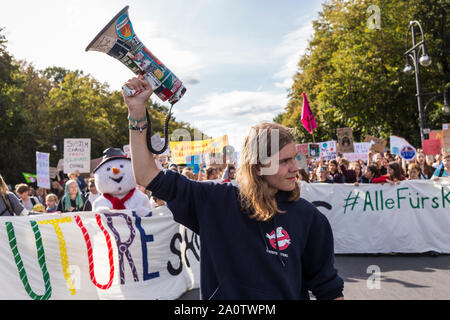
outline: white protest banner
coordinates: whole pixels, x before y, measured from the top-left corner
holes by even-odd
[[[383,184],[361,184],[357,186],[350,184],[318,184],[301,182],[301,196],[316,206],[328,219],[333,230],[335,253],[386,253],[390,252],[419,253],[433,250],[442,253],[450,253],[450,198],[450,179],[442,178],[438,181],[422,180],[408,180],[395,185]]]
[[[325,160],[335,160],[337,155],[336,142],[337,141],[327,141],[325,142],[321,142],[319,143],[320,147],[320,158],[322,158]]]
[[[37,182],[37,186],[40,187],[47,189],[50,189],[50,179],[49,158],[49,153],[46,153],[36,152],[36,168]]]
[[[90,173],[90,165],[91,143],[91,139],[87,139],[64,139],[64,173],[70,173],[78,170],[82,173]]]
[[[368,161],[368,153],[372,147],[372,143],[368,142],[361,142],[359,143],[354,143],[354,153],[345,153],[344,152],[343,157],[350,161],[355,161],[362,160],[366,162]]]
[[[199,288],[199,267],[200,243],[197,235],[174,221],[171,211],[164,206],[154,209],[150,212],[112,211],[102,214],[87,212],[36,215],[24,217],[4,217],[0,224],[0,264],[3,269],[0,275],[1,284],[0,299],[31,299],[36,300],[59,299],[176,299],[190,288]]]

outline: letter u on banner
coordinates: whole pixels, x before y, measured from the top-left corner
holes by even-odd
[[[92,246],[89,235],[81,220],[80,216],[76,216],[74,217],[77,224],[80,228],[83,234],[86,243],[88,255],[89,269],[90,278],[93,284],[99,288],[105,290],[110,288],[112,284],[114,275],[114,269],[113,252],[111,243],[111,239],[109,234],[103,226],[101,220],[101,215],[95,214],[97,223],[104,234],[106,241],[108,250],[108,254],[110,269],[110,278],[107,284],[103,285],[99,284],[96,279],[94,270],[93,251]]]
[[[51,297],[52,289],[50,281],[50,277],[47,268],[45,258],[45,254],[42,242],[42,240],[38,225],[35,221],[30,221],[31,226],[35,236],[37,251],[38,261],[42,272],[45,285],[45,293],[41,295],[36,294],[32,289],[30,285],[22,259],[18,250],[14,229],[12,222],[5,222],[7,230],[9,242],[10,247],[14,256],[14,259],[19,272],[20,277],[23,284],[28,295],[34,300],[47,300]]]

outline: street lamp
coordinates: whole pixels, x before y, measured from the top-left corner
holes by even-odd
[[[60,159],[63,159],[63,151],[61,139],[60,130],[60,125],[57,125],[57,126],[53,128],[53,133],[56,129],[57,133],[57,142],[59,146],[59,147],[54,143],[52,146],[52,148],[55,152],[56,151],[59,149]]]
[[[403,70],[406,74],[410,74],[415,73],[416,87],[417,93],[416,93],[418,105],[419,113],[420,133],[422,142],[424,139],[424,133],[423,131],[425,127],[424,110],[422,100],[422,96],[419,75],[419,62],[422,66],[426,67],[430,66],[432,61],[431,57],[427,54],[424,37],[423,30],[419,22],[414,20],[415,21],[410,21],[406,35],[406,41],[405,46],[406,52],[404,53],[406,60],[406,64]],[[415,31],[414,26],[417,25],[421,34],[421,41],[416,43],[415,35]],[[412,47],[408,49],[408,34],[411,29],[412,43]],[[409,58],[413,61],[413,67],[410,63]],[[419,59],[419,53],[421,50],[421,55]]]

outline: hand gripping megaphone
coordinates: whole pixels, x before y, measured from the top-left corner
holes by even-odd
[[[170,120],[172,107],[185,93],[186,89],[181,81],[154,55],[145,46],[138,38],[133,29],[128,13],[129,6],[126,6],[103,28],[85,49],[87,51],[98,51],[106,53],[121,62],[131,70],[135,75],[141,75],[148,81],[154,92],[162,101],[168,100],[171,106],[165,122],[164,133],[165,142],[164,147],[160,150],[154,150],[151,143],[151,123],[149,114],[146,108],[146,115],[148,124],[147,137],[147,145],[150,151],[155,154],[161,154],[168,148],[168,125]],[[122,89],[125,95],[131,96],[137,93],[125,86]]]

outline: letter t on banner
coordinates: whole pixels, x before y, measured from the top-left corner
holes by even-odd
[[[305,93],[303,91],[303,105],[302,110],[301,121],[305,129],[311,134],[312,134],[313,139],[313,143],[315,139],[314,140],[313,130],[318,127],[317,126],[314,116],[311,110]]]

